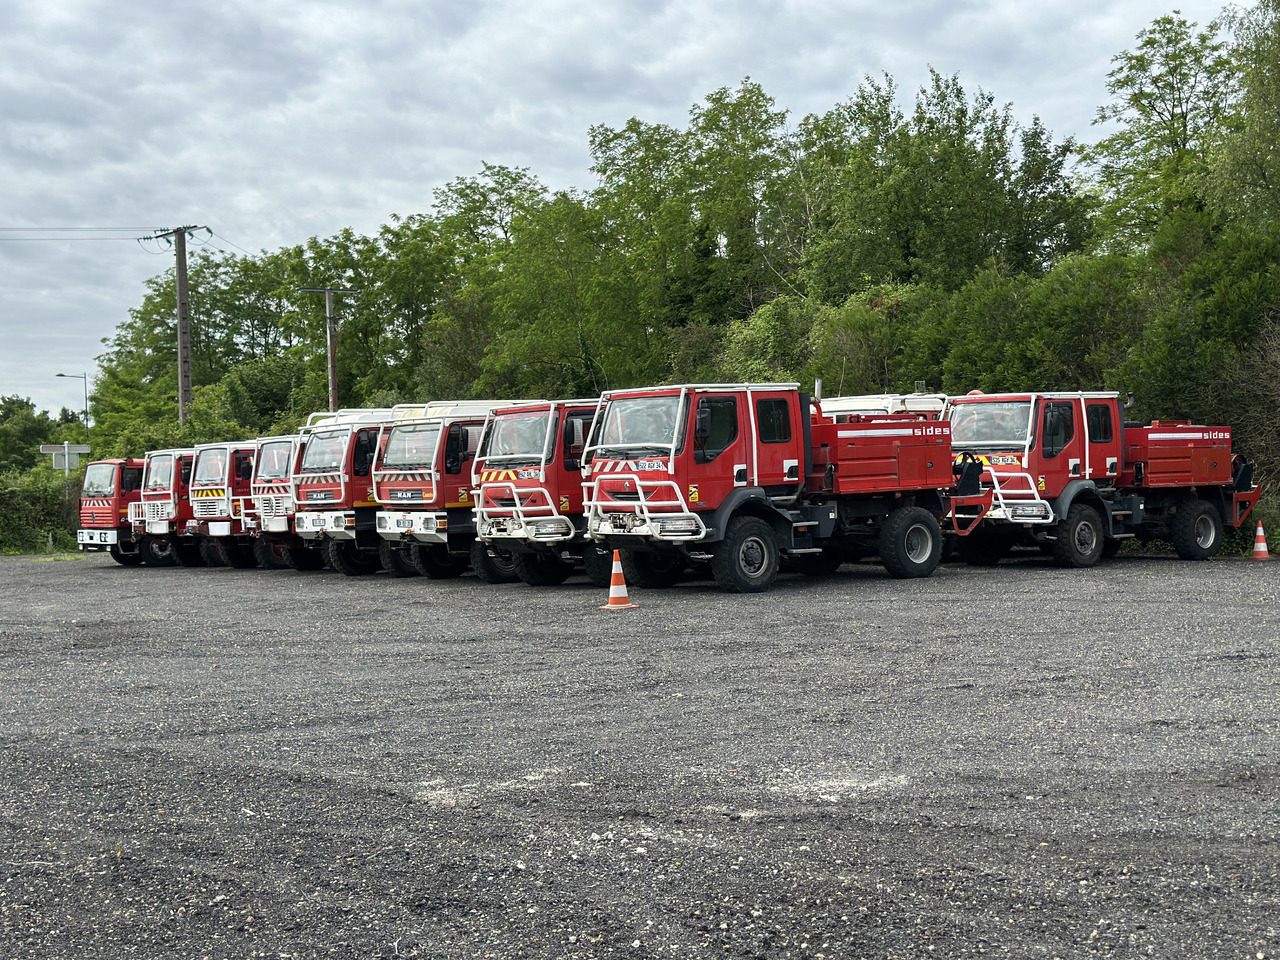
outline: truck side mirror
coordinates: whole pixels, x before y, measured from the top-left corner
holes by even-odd
[[[711,410],[709,406],[704,404],[700,404],[697,410],[695,424],[695,429],[694,433],[695,439],[704,441],[710,438],[711,432]]]

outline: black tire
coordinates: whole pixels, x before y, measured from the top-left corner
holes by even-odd
[[[593,586],[600,587],[607,587],[611,585],[612,575],[612,552],[589,542],[585,547],[583,561],[586,577]]]
[[[943,537],[939,523],[931,513],[921,507],[901,507],[890,514],[881,527],[878,539],[881,562],[892,577],[900,579],[925,578],[932,575],[941,560]]]
[[[538,553],[516,553],[513,557],[513,565],[519,579],[530,586],[551,586],[563,583],[573,572],[573,566],[557,556]]]
[[[118,544],[111,544],[108,551],[112,559],[117,563],[123,566],[138,566],[144,561],[140,551],[132,553],[126,553],[122,551]]]
[[[796,571],[808,577],[819,578],[829,577],[835,574],[845,561],[844,551],[836,547],[825,547],[820,554],[804,554],[793,557],[790,562],[790,567]]]
[[[470,561],[473,569],[481,580],[490,584],[501,584],[518,582],[519,578],[515,570],[513,557],[509,552],[493,549],[494,555],[490,555],[490,547],[480,540],[474,540],[470,549]]]
[[[1094,566],[1100,559],[1105,538],[1102,520],[1097,510],[1088,505],[1076,503],[1071,506],[1066,517],[1057,524],[1056,537],[1053,546],[1053,557],[1058,566],[1068,568],[1085,568]]]
[[[227,566],[237,569],[254,569],[258,567],[259,562],[252,543],[220,543],[218,545],[220,555]]]
[[[410,555],[411,547],[403,549],[397,549],[388,540],[381,540],[378,549],[379,559],[383,570],[395,577],[400,578],[415,577],[420,575]]]
[[[1008,539],[982,526],[967,535],[957,539],[956,553],[963,562],[971,566],[987,567],[997,565],[1008,553],[1011,547]]]
[[[282,546],[281,551],[281,557],[289,568],[299,572],[307,572],[321,570],[326,566],[326,557],[322,549],[312,548],[301,546]]]
[[[1176,553],[1181,559],[1198,561],[1210,559],[1218,553],[1222,544],[1224,532],[1222,517],[1213,505],[1203,500],[1191,500],[1179,503],[1169,523],[1170,538]]]
[[[620,550],[620,559],[625,579],[628,585],[649,589],[657,589],[671,587],[681,579],[687,567],[687,561],[682,555],[664,552],[640,552],[628,550]],[[610,560],[610,572],[613,564]]]
[[[327,542],[327,553],[330,566],[335,570],[347,576],[367,576],[381,569],[381,563],[378,557],[362,550],[354,540],[332,540]]]
[[[217,541],[200,538],[199,543],[199,550],[205,566],[212,567],[230,566],[228,558],[224,555],[222,544]]]
[[[139,552],[142,558],[142,562],[148,566],[159,567],[167,567],[176,565],[177,561],[170,540],[166,538],[145,537],[139,544]]]
[[[263,537],[254,538],[252,549],[258,564],[265,569],[287,569],[291,565],[284,559],[284,547],[276,542],[268,540]]]
[[[711,564],[713,576],[723,590],[746,593],[760,592],[769,588],[776,578],[778,571],[779,552],[773,527],[759,517],[739,516],[729,521],[723,541],[716,546]]]
[[[449,554],[446,546],[423,544],[413,544],[409,552],[415,568],[422,576],[436,580],[458,578],[465,570],[468,562]]]
[[[208,566],[202,548],[202,544],[189,538],[177,538],[171,541],[173,554],[176,562],[179,566],[192,568]]]

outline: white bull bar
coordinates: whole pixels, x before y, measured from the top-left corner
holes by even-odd
[[[991,506],[985,516],[990,519],[1040,525],[1053,524],[1057,519],[1051,504],[1040,496],[1036,480],[1027,472],[1016,472],[997,474],[992,466],[984,465],[984,478],[990,481],[993,497]]]
[[[607,473],[584,485],[584,514],[587,520],[587,536],[592,539],[621,535],[640,537],[669,542],[694,542],[707,536],[707,529],[701,518],[690,509],[678,484],[672,480],[642,480],[635,474]],[[636,502],[601,498],[601,481],[607,481],[612,489],[615,483],[634,484]],[[654,500],[651,495],[667,488],[674,494],[674,499]]]
[[[559,543],[573,539],[577,532],[571,520],[558,511],[552,498],[544,486],[519,488],[511,481],[492,481],[481,485],[475,494],[477,534],[483,539],[505,539],[541,543]],[[521,500],[521,493],[541,496],[547,501],[544,506],[525,506]],[[509,492],[512,506],[485,505],[495,500],[501,491]],[[510,516],[495,516],[499,512]]]

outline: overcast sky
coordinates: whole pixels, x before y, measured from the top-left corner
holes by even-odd
[[[593,124],[622,125],[631,117],[684,127],[690,107],[710,92],[751,76],[796,120],[848,99],[865,75],[891,74],[908,104],[932,68],[959,77],[966,91],[988,90],[1024,124],[1038,114],[1056,138],[1096,139],[1091,121],[1103,101],[1110,62],[1151,20],[1176,8],[1161,0],[561,0],[363,0],[359,3],[222,0],[218,3],[70,0],[3,0],[0,4],[0,395],[30,396],[41,410],[83,406],[81,383],[54,374],[93,374],[101,343],[142,299],[144,281],[172,265],[172,252],[128,239],[62,240],[77,228],[116,227],[129,237],[186,223],[210,226],[222,250],[259,252],[352,228],[370,234],[393,215],[427,211],[435,186],[480,172],[482,162],[527,167],[552,188],[592,187],[586,130]],[[1202,26],[1219,13],[1223,3],[1184,0],[1175,7]]]

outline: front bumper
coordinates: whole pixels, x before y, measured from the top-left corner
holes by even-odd
[[[397,542],[407,540],[435,544],[445,544],[448,540],[448,518],[445,512],[413,511],[379,511],[376,515],[376,529],[379,536],[386,540]]]
[[[594,540],[623,536],[660,542],[679,543],[700,541],[706,537],[708,531],[701,518],[695,514],[686,512],[638,514],[633,512],[595,512],[589,517],[587,536]]]
[[[303,538],[310,540],[326,538],[341,540],[354,540],[356,535],[354,511],[301,511],[295,515],[295,525],[297,534]]]

